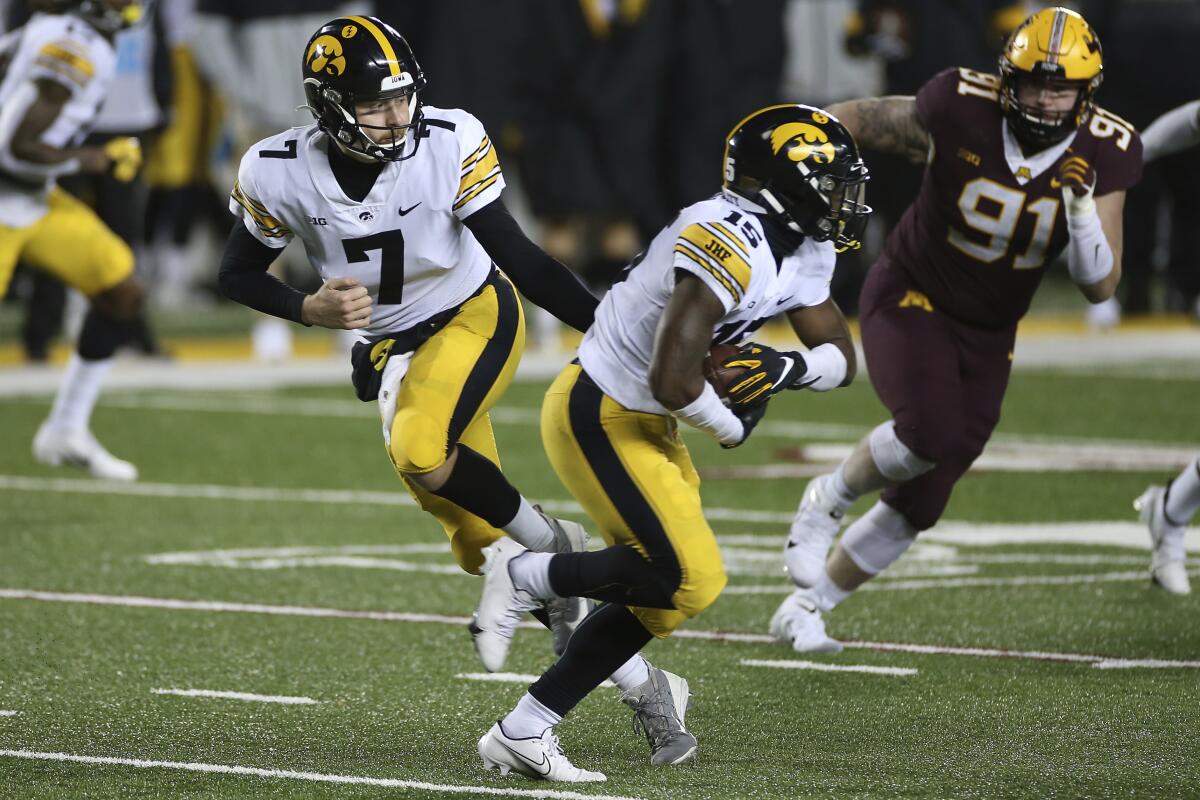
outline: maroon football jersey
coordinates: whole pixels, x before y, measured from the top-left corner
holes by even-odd
[[[918,90],[916,108],[933,140],[933,153],[918,195],[889,236],[884,251],[938,309],[966,323],[991,329],[1011,326],[1025,314],[1046,269],[1068,242],[1058,170],[1065,158],[1081,157],[1094,167],[1097,175],[1096,196],[1127,189],[1141,178],[1142,146],[1134,126],[1097,106],[1056,159],[1052,150],[1024,156],[1010,139],[1009,153],[1018,163],[1014,167],[1006,156],[1004,122],[998,94],[999,76],[966,69],[950,69],[938,74]]]

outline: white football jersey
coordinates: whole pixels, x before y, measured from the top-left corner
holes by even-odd
[[[0,42],[0,59],[8,58],[8,66],[0,85],[0,224],[27,228],[47,212],[46,198],[55,176],[77,168],[70,163],[55,167],[25,163],[11,154],[12,136],[38,94],[34,81],[46,79],[67,87],[71,93],[61,112],[41,137],[44,143],[57,148],[78,146],[91,130],[107,94],[115,69],[115,52],[110,42],[82,19],[71,15],[52,15],[37,13],[23,27],[5,36]]]
[[[371,324],[359,333],[369,336],[404,330],[464,301],[483,283],[492,267],[491,258],[461,221],[499,197],[504,184],[495,149],[478,119],[463,110],[425,107],[426,132],[414,157],[385,165],[367,197],[361,203],[345,196],[328,162],[329,138],[314,125],[290,130],[257,143],[243,157],[230,204],[231,211],[242,219],[248,231],[264,244],[281,249],[296,236],[303,242],[310,262],[323,279],[353,277],[369,290],[374,302]],[[406,149],[414,142],[410,131]]]
[[[658,414],[670,414],[651,394],[648,376],[658,324],[675,286],[675,270],[682,269],[700,278],[722,302],[726,312],[713,329],[713,343],[740,343],[772,317],[795,308],[815,306],[828,300],[836,256],[833,244],[805,239],[796,251],[777,262],[767,242],[760,220],[737,195],[723,193],[687,207],[657,236],[621,282],[614,285],[598,306],[594,324],[587,330],[579,350],[580,363],[599,388],[628,409]]]

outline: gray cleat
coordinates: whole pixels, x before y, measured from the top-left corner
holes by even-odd
[[[649,679],[637,688],[623,693],[620,699],[634,710],[633,730],[645,735],[651,746],[651,763],[655,765],[673,765],[694,759],[697,751],[697,739],[684,726],[685,715],[691,704],[688,683],[684,678],[651,666]]]
[[[546,603],[546,609],[552,634],[553,648],[556,655],[562,655],[574,630],[587,614],[590,607],[588,601],[583,598],[559,598]],[[543,516],[554,531],[553,553],[561,553],[584,552],[588,550],[589,535],[585,527],[577,522],[553,518],[544,512],[538,505],[533,507]]]

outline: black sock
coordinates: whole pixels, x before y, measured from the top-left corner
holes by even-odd
[[[530,694],[549,709],[564,716],[588,694],[630,658],[641,650],[653,637],[626,607],[608,603],[589,615],[580,625],[572,636],[564,653],[529,689]]]
[[[112,357],[116,350],[134,335],[136,323],[120,321],[101,312],[93,305],[87,312],[79,334],[77,350],[81,358],[91,361],[102,360]]]
[[[512,522],[520,507],[521,496],[494,463],[466,446],[459,444],[456,462],[449,477],[443,485],[433,493],[484,519],[490,525],[499,529]]]
[[[672,596],[678,587],[678,582],[672,582],[654,568],[653,564],[632,547],[625,545],[617,545],[594,552],[557,554],[549,563],[549,583],[554,592],[563,597],[584,597],[616,604],[668,609],[673,608]]]

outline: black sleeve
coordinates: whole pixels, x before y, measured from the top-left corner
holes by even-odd
[[[230,232],[221,261],[218,277],[218,289],[226,297],[261,312],[302,324],[302,306],[305,294],[281,281],[266,271],[283,251],[263,244],[252,236],[241,221],[237,221]]]
[[[497,265],[510,277],[518,290],[534,303],[577,330],[584,331],[592,324],[598,301],[566,266],[549,255],[527,237],[499,198],[498,199],[466,218],[464,222]]]

